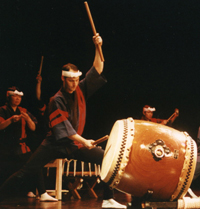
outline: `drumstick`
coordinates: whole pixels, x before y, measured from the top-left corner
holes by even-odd
[[[43,62],[44,55],[43,57],[42,55],[41,59],[40,68],[38,74],[41,75],[42,68]]]
[[[175,114],[175,111],[167,120],[168,123],[169,121]]]
[[[171,118],[176,114],[178,114],[177,108],[174,113],[167,119],[167,124]]]
[[[110,136],[106,135],[105,136],[99,139],[92,143],[94,145],[96,145],[108,139],[108,137]]]
[[[89,6],[87,2],[87,1],[84,2],[86,9],[89,19],[93,32],[93,33],[95,36],[97,32],[96,31],[92,16],[90,11]],[[103,62],[105,61],[104,58],[102,51],[102,49],[100,45],[98,43],[97,47],[101,58],[102,63]]]

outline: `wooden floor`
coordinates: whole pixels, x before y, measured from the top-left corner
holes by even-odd
[[[98,199],[94,199],[84,195],[81,200],[69,199],[63,194],[63,199],[62,201],[54,202],[39,202],[41,201],[34,199],[36,198],[19,197],[11,198],[7,199],[0,203],[0,209],[87,209],[85,208],[94,209],[101,209],[102,199],[102,192],[103,191],[100,190],[96,191],[97,195],[98,195]],[[129,195],[122,193],[118,191],[115,191],[115,200],[116,200],[120,203],[126,205],[128,201],[129,202],[131,197]]]
[[[54,202],[41,202],[38,200],[34,198],[20,197],[11,198],[7,199],[0,203],[0,209],[89,209],[101,209],[102,199],[102,191],[96,191],[98,195],[98,199],[94,199],[89,197],[84,196],[81,200],[69,199],[65,198],[65,195],[63,195],[63,199],[62,201]],[[130,203],[131,199],[130,195],[125,194],[118,191],[115,191],[115,200],[116,200],[120,203],[126,205]],[[199,196],[200,194],[200,189],[198,190],[193,190],[194,193]]]
[[[90,198],[88,194],[84,191],[80,192],[82,198],[81,200],[69,199],[67,195],[67,193],[63,194],[63,198],[62,201],[54,202],[41,202],[35,198],[28,198],[24,196],[9,198],[0,203],[0,209],[87,209],[99,209],[101,208],[102,200],[102,190],[99,188],[95,191],[98,196],[98,199],[96,199]],[[127,194],[122,193],[116,190],[115,191],[115,200],[122,204],[126,205],[131,202],[131,196]],[[200,181],[196,181],[195,183],[191,185],[191,188],[194,193],[198,196],[200,196]]]

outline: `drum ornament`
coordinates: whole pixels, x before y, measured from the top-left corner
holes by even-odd
[[[135,120],[132,118],[126,118],[128,119],[117,120],[113,126],[108,139],[102,164],[100,176],[103,181],[109,184],[110,187],[137,197],[143,197],[150,191],[152,191],[151,198],[153,200],[166,200],[173,201],[183,197],[187,192],[191,184],[194,174],[197,158],[197,149],[195,141],[185,132],[181,132],[170,127],[152,122],[139,120]]]
[[[170,149],[166,146],[163,140],[159,139],[157,140],[153,143],[149,145],[149,149],[152,154],[154,159],[157,161],[162,159],[166,155],[171,153]]]

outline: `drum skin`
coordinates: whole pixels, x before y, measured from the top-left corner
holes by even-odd
[[[127,164],[123,170],[118,169],[118,173],[121,172],[115,184],[115,179],[107,181],[108,177],[106,173],[106,168],[104,168],[104,160],[102,164],[102,172],[103,180],[115,188],[123,192],[139,197],[143,197],[148,194],[149,190],[151,193],[151,199],[158,200],[172,200],[180,198],[186,194],[187,190],[190,186],[193,177],[196,164],[196,158],[197,152],[195,143],[188,134],[179,131],[164,125],[141,120],[134,120],[134,136],[129,140],[132,140],[132,145],[130,150]],[[105,153],[112,152],[112,149],[106,147]],[[111,165],[108,174],[114,170],[113,165]],[[114,140],[113,138],[109,138],[108,143],[112,144],[109,140]],[[115,151],[113,155],[119,155]],[[118,135],[122,133],[114,133]]]

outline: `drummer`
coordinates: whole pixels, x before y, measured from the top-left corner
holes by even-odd
[[[102,75],[103,68],[104,64],[101,60],[97,45],[102,45],[102,39],[97,33],[93,38],[96,50],[95,51],[95,56],[92,68],[87,73],[84,79],[79,82],[79,79],[82,73],[75,65],[68,63],[62,67],[62,88],[54,95],[49,104],[49,121],[51,130],[42,143],[35,152],[27,164],[20,170],[9,178],[0,188],[0,197],[1,199],[6,190],[12,190],[10,187],[11,183],[22,181],[24,177],[39,170],[50,161],[59,158],[77,159],[82,161],[101,164],[104,154],[104,150],[93,145],[94,140],[85,138],[81,136],[84,128],[86,108],[85,100],[89,97],[103,85],[107,82]],[[103,198],[102,208],[126,208],[126,206],[120,204],[113,199],[113,192],[106,183],[102,182],[104,191]]]
[[[170,117],[170,120],[155,118],[153,118],[153,112],[156,111],[155,107],[152,107],[148,105],[145,105],[143,108],[143,116],[140,118],[143,120],[149,121],[165,125],[172,125],[172,124],[174,121],[178,116],[178,114],[179,110],[177,109],[175,109],[175,113],[171,119]]]

